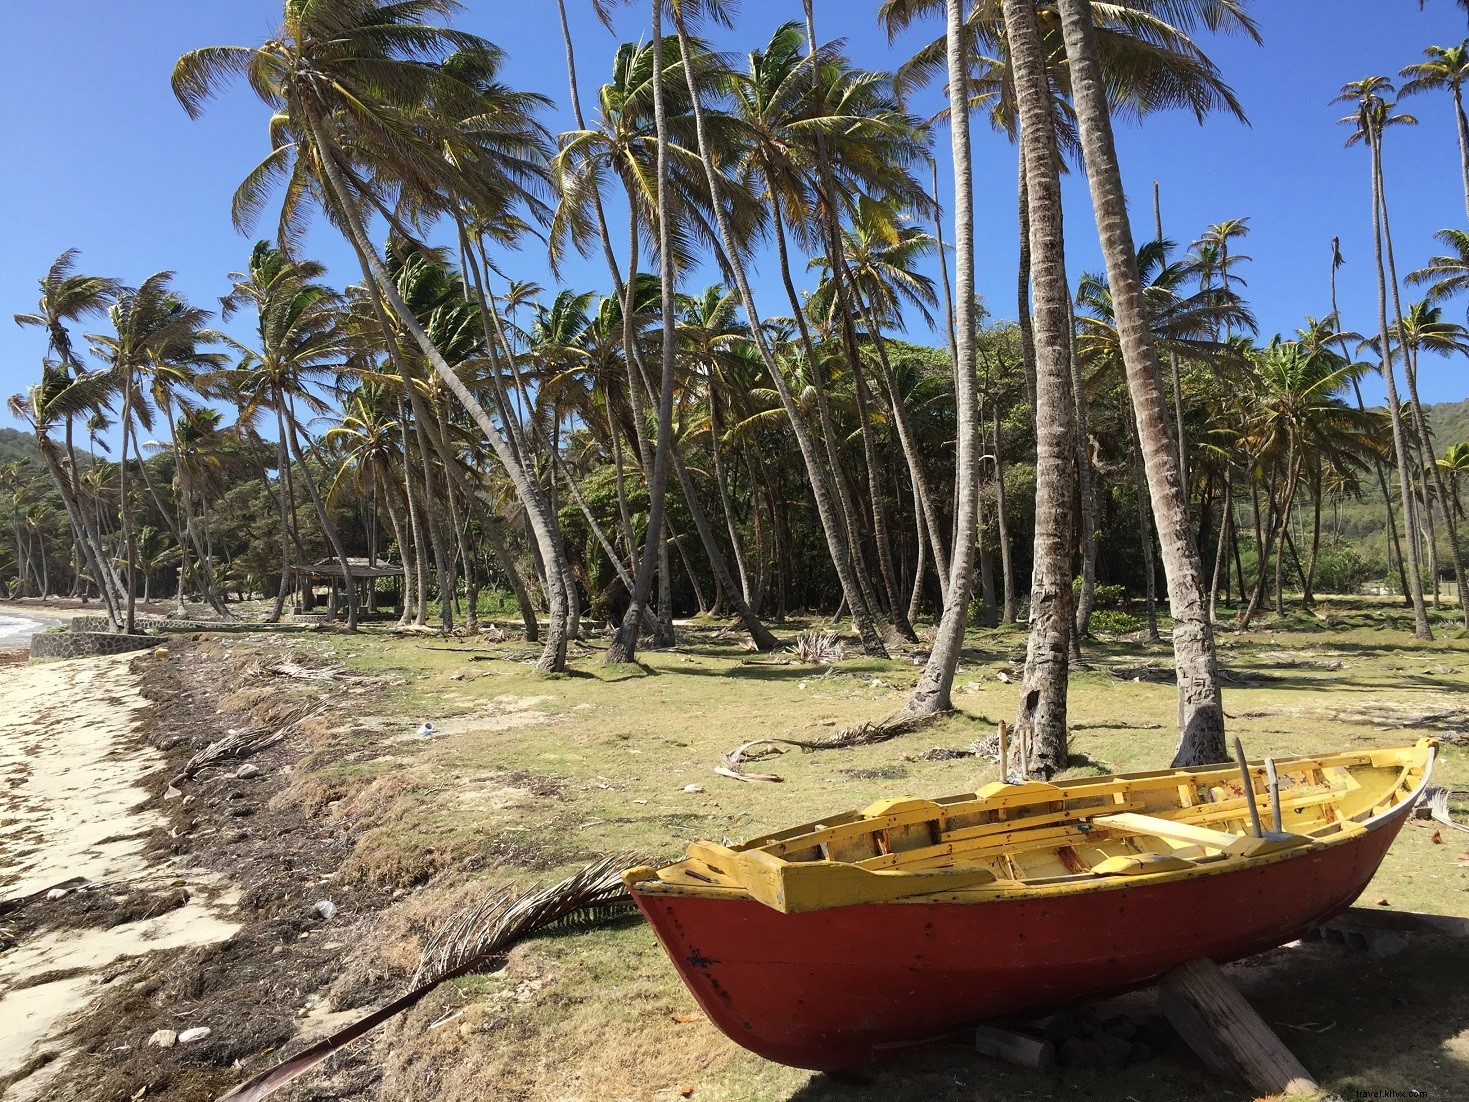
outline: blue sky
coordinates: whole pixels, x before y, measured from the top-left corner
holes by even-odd
[[[279,0],[53,0],[11,7],[0,46],[0,205],[6,230],[0,269],[0,397],[22,390],[36,377],[45,337],[9,324],[9,314],[35,308],[36,281],[63,248],[80,248],[83,269],[136,283],[155,270],[172,269],[191,300],[214,307],[250,247],[230,224],[228,199],[237,183],[266,151],[266,111],[243,86],[227,91],[197,123],[188,119],[171,95],[168,76],[179,54],[202,45],[256,43],[272,34]],[[1263,338],[1328,312],[1330,238],[1340,236],[1347,265],[1338,277],[1345,324],[1361,331],[1376,327],[1366,153],[1343,147],[1342,108],[1329,103],[1344,82],[1370,74],[1394,74],[1431,44],[1451,45],[1466,37],[1465,17],[1451,0],[1365,0],[1255,2],[1266,44],[1219,38],[1205,44],[1246,107],[1252,126],[1217,117],[1202,126],[1181,113],[1120,130],[1120,150],[1138,234],[1151,234],[1151,182],[1160,181],[1166,235],[1188,244],[1210,223],[1247,215],[1252,222],[1244,271]],[[1422,123],[1393,133],[1386,151],[1387,186],[1401,273],[1418,266],[1430,253],[1436,228],[1464,225],[1464,205],[1450,101],[1434,95],[1405,103]],[[555,132],[572,126],[556,8],[550,0],[470,0],[457,25],[495,41],[509,52],[507,81],[557,100],[545,120]],[[1013,149],[976,123],[978,287],[997,318],[1014,316],[1015,166]],[[919,26],[891,46],[875,22],[876,2],[817,0],[818,36],[844,39],[856,63],[891,69],[941,27]],[[584,103],[591,110],[617,42],[646,34],[646,3],[621,10],[615,38],[591,15],[588,0],[570,0]],[[742,52],[765,41],[776,24],[802,16],[797,0],[744,0],[735,30],[715,36],[720,47]],[[1071,275],[1100,266],[1084,180],[1066,182]],[[1469,365],[1462,361],[1424,362],[1422,390],[1425,401],[1459,400],[1469,394]],[[326,262],[338,284],[360,278],[348,251],[330,228],[320,222],[309,237],[309,252]],[[530,241],[522,252],[501,259],[508,272],[556,288],[538,244]],[[567,265],[564,283],[580,290],[608,286],[600,257]],[[763,263],[755,282],[766,313],[786,312],[773,263]],[[948,130],[938,130],[935,143],[946,194]],[[938,104],[935,88],[914,109],[929,114]],[[713,277],[696,271],[686,285],[697,290]]]

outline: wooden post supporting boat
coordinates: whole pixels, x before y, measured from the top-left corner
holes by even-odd
[[[997,725],[999,756],[999,781],[1008,782],[1009,773],[1008,766],[1009,743],[1008,736],[1008,729],[1004,720],[1000,720]]]
[[[1315,1093],[1320,1089],[1312,1077],[1210,959],[1195,959],[1166,973],[1157,985],[1160,1009],[1175,1029],[1213,1073],[1240,1079],[1258,1095],[1298,1095]]]

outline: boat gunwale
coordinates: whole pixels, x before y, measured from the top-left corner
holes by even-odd
[[[1215,854],[1192,860],[1190,868],[1124,875],[1074,874],[1047,882],[1001,879],[973,887],[880,900],[842,903],[807,914],[853,906],[902,905],[949,903],[976,905],[1051,898],[1056,896],[1121,890],[1220,875],[1314,855],[1358,839],[1411,812],[1430,782],[1439,747],[1434,740],[1424,738],[1411,746],[1278,760],[1276,770],[1346,766],[1344,759],[1357,759],[1356,765],[1372,767],[1372,760],[1385,752],[1405,755],[1398,777],[1369,808],[1366,819],[1348,818],[1335,825],[1353,824],[1357,829],[1343,829],[1325,837],[1310,837],[1310,843],[1256,855]],[[648,896],[736,900],[745,899],[765,907],[745,886],[716,884],[681,884],[659,879],[659,873],[687,863],[687,858],[658,870],[642,867],[629,870],[624,879],[631,892]],[[1228,776],[1228,767],[1205,770],[1167,770],[1084,779],[1097,782],[1218,774]],[[794,836],[811,823],[763,837],[730,848],[746,853]],[[1416,786],[1403,793],[1405,783],[1420,761],[1407,756],[1418,749],[1424,750]],[[828,826],[843,825],[863,817],[860,810],[831,817]],[[924,802],[939,805],[976,799],[973,793]],[[1397,796],[1385,810],[1371,814],[1389,796]],[[1238,800],[1240,811],[1248,805],[1243,795]],[[908,870],[882,870],[891,876]],[[1018,828],[1025,820],[1014,820]]]

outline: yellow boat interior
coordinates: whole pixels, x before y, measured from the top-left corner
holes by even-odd
[[[900,797],[730,846],[699,840],[690,844],[687,859],[659,870],[644,867],[628,870],[624,879],[642,893],[718,897],[747,896],[787,914],[871,902],[913,902],[951,895],[966,902],[1136,884],[1136,878],[1210,875],[1249,862],[1277,860],[1345,841],[1368,830],[1374,820],[1419,797],[1431,771],[1436,745],[1424,739],[1413,746],[1249,763],[1250,792],[1237,765],[1126,774],[1048,783],[992,783],[976,791],[932,800]]]

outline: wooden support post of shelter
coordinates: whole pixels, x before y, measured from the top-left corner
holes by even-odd
[[[1306,1070],[1210,959],[1195,959],[1166,973],[1157,985],[1160,1009],[1182,1038],[1214,1073],[1240,1080],[1258,1095],[1298,1095],[1315,1093],[1320,1089]]]

